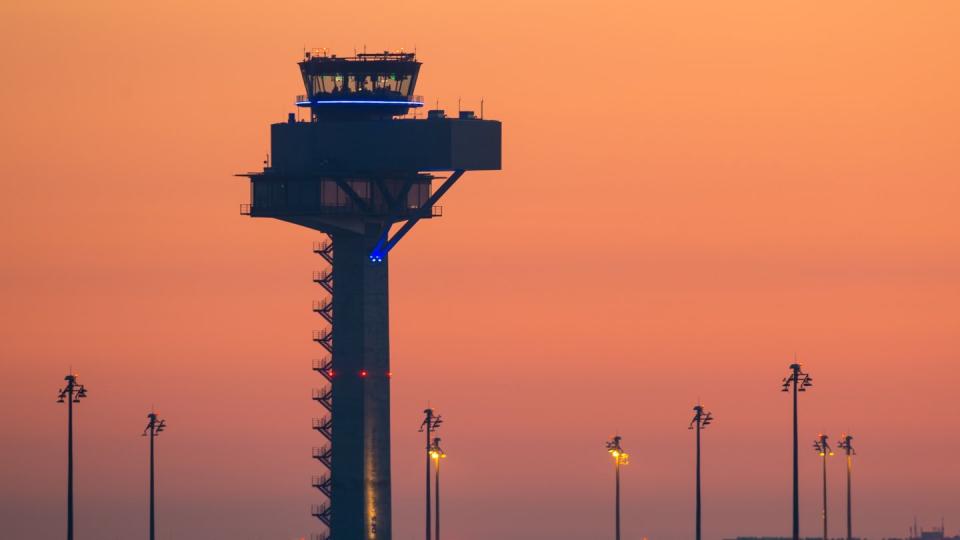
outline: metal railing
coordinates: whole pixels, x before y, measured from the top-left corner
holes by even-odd
[[[351,202],[339,205],[325,205],[321,204],[292,206],[286,205],[241,204],[240,215],[251,216],[255,208],[260,216],[270,217],[281,216],[294,216],[320,214],[330,215],[355,214],[363,211]],[[404,212],[397,219],[405,219],[410,216],[429,217],[443,217],[443,206],[434,206],[427,210],[421,211],[418,205],[407,205]],[[370,213],[377,215],[390,216],[393,212],[389,208],[377,206]],[[323,255],[318,249],[314,247],[314,252]]]

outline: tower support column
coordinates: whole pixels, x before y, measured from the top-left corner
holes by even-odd
[[[335,435],[331,470],[332,490],[331,521],[336,540],[391,540],[389,345],[388,260],[372,263],[369,257],[379,237],[381,227],[377,224],[368,224],[364,233],[336,232],[332,235],[335,248],[335,261],[333,267],[333,308],[335,319],[333,327],[333,431]]]

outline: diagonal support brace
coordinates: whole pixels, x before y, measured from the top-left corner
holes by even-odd
[[[337,178],[335,181],[338,187],[347,194],[350,199],[363,211],[366,212],[370,210],[367,204],[345,180]]]
[[[416,216],[409,218],[397,232],[393,236],[388,239],[389,229],[389,224],[381,234],[377,244],[370,255],[370,260],[374,262],[382,262],[384,256],[407,234],[426,212],[431,212],[432,208],[465,172],[464,168],[454,171],[444,182],[428,199],[420,208]]]

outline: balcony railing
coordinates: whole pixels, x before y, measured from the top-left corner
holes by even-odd
[[[246,216],[252,216],[255,210],[259,211],[261,216],[288,215],[292,216],[318,214],[347,214],[362,213],[357,207],[351,204],[307,207],[294,207],[267,205],[255,205],[247,203],[240,205],[240,214]],[[433,206],[427,211],[420,212],[417,206],[407,207],[407,214],[398,217],[398,219],[405,219],[409,217],[431,218],[443,216],[443,206]]]

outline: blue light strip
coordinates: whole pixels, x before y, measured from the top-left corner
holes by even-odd
[[[306,107],[324,105],[368,105],[391,106],[422,107],[425,103],[416,101],[398,101],[376,100],[323,100],[321,101],[297,101],[296,105],[302,107]]]

